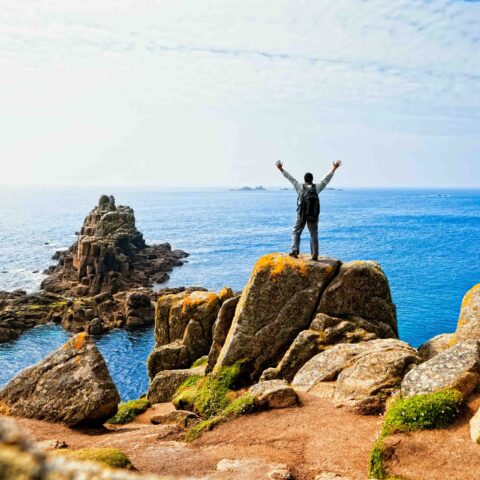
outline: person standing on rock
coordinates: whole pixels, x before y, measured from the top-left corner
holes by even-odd
[[[276,166],[289,181],[291,182],[298,194],[297,207],[297,217],[292,236],[292,249],[290,256],[297,258],[299,253],[301,236],[306,224],[309,230],[312,260],[318,260],[319,249],[318,242],[318,222],[320,211],[319,193],[326,187],[332,178],[335,172],[342,164],[341,159],[333,162],[332,168],[318,184],[313,184],[313,176],[310,172],[304,175],[304,183],[302,184],[294,178],[284,169],[281,161],[276,161]]]

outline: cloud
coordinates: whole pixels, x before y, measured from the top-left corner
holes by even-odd
[[[242,118],[266,115],[281,115],[295,122],[309,117],[311,123],[300,121],[306,130],[320,124],[368,126],[380,131],[422,135],[478,136],[480,97],[480,2],[434,0],[360,1],[356,0],[288,1],[269,2],[224,0],[184,1],[168,0],[160,2],[141,0],[125,1],[2,0],[2,16],[0,20],[0,64],[5,72],[0,84],[8,93],[4,103],[14,117],[21,111],[26,117],[40,111],[51,111],[50,122],[55,123],[54,115],[68,117],[67,111],[75,111],[84,121],[102,106],[101,119],[122,113],[142,122],[151,116],[164,121],[163,111],[179,108],[198,112],[215,111],[219,118],[235,112]],[[128,132],[130,121],[118,129]],[[15,152],[15,145],[10,143],[7,151]],[[119,118],[110,118],[114,126]]]

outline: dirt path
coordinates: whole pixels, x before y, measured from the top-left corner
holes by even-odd
[[[100,429],[71,430],[64,426],[25,419],[17,420],[39,441],[54,439],[64,441],[73,449],[100,446],[115,446],[124,450],[140,471],[179,476],[204,476],[212,473],[220,459],[258,459],[271,463],[288,464],[297,480],[313,480],[317,474],[327,471],[360,480],[365,480],[370,450],[382,422],[382,417],[363,417],[334,407],[329,400],[302,393],[302,407],[268,411],[243,417],[218,427],[193,443],[187,444],[182,441],[183,432],[174,426],[152,426],[149,421],[152,415],[172,410],[171,404],[158,404],[131,423],[112,431]],[[390,474],[403,475],[406,479],[425,480],[462,480],[480,477],[480,447],[470,441],[468,431],[468,420],[480,404],[480,396],[469,403],[470,410],[449,429],[393,436],[389,441],[394,446],[392,457],[387,463]],[[257,477],[240,477],[244,480],[262,480]]]
[[[116,446],[125,451],[139,471],[182,476],[186,475],[201,476],[213,472],[218,462],[223,459],[260,459],[272,463],[286,463],[293,471],[297,480],[310,480],[323,471],[334,472],[361,480],[365,479],[370,448],[381,420],[377,417],[362,417],[334,407],[330,401],[303,394],[301,407],[264,412],[243,417],[218,427],[193,443],[187,444],[181,441],[182,433],[175,426],[154,426],[149,423],[150,416],[172,409],[170,404],[157,405],[131,423],[112,431],[97,429],[70,429],[64,426],[25,419],[17,420],[21,425],[30,431],[38,441],[53,440],[65,441],[71,449],[101,446]]]

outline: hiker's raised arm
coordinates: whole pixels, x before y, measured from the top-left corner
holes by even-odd
[[[326,188],[326,187],[331,180],[335,172],[342,164],[341,160],[338,160],[334,162],[333,161],[332,168],[325,176],[321,181],[321,182],[317,184],[317,192],[319,193]]]
[[[291,182],[297,192],[301,191],[301,184],[293,177],[283,168],[283,164],[280,160],[276,162],[276,164],[277,168],[281,171],[284,176]]]

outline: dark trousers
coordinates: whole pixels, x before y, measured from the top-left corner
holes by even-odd
[[[300,248],[300,242],[301,236],[306,224],[310,234],[310,243],[311,253],[312,257],[318,257],[319,252],[318,233],[318,220],[311,222],[308,221],[300,215],[297,215],[297,219],[292,233],[292,250],[299,252]]]

